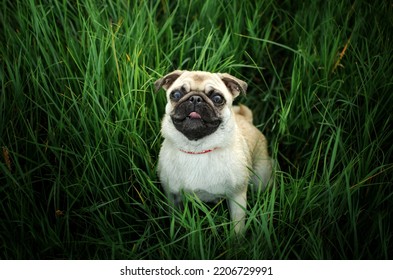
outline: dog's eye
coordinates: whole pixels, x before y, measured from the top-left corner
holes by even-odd
[[[218,94],[214,94],[211,98],[211,99],[215,104],[220,105],[224,103],[224,100],[222,96]]]
[[[174,90],[176,91],[173,91],[170,95],[171,100],[178,101],[183,95],[184,94],[180,91],[178,90]]]

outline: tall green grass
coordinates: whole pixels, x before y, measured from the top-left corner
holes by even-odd
[[[392,43],[393,7],[386,1],[370,4],[366,1],[224,1],[34,1],[2,1],[0,12],[0,82],[0,145],[2,149],[0,160],[0,259],[315,259],[392,259],[393,245],[392,211],[393,189],[392,137],[393,69]],[[185,196],[185,210],[170,210],[156,175],[157,157],[161,142],[160,123],[165,104],[164,93],[154,93],[153,82],[164,74],[175,69],[193,69],[231,73],[249,82],[248,94],[238,100],[254,109],[254,122],[267,136],[272,157],[276,160],[274,188],[263,193],[250,193],[246,236],[242,240],[234,237],[225,201],[214,204],[205,204],[192,195]]]

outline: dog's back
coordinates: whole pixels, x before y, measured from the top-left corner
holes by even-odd
[[[233,106],[233,110],[235,114],[242,116],[248,122],[252,124],[253,120],[253,116],[252,112],[247,106],[243,105],[238,105],[240,106]]]
[[[243,105],[233,106],[233,111],[236,116],[236,120],[238,127],[242,130],[242,134],[244,137],[251,152],[252,158],[252,170],[251,181],[256,187],[260,186],[265,189],[271,177],[272,171],[272,161],[268,153],[267,145],[267,141],[265,137],[253,124],[253,115],[251,110],[247,106]]]

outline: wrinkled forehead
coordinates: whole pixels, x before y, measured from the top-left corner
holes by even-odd
[[[217,90],[223,90],[225,87],[225,85],[219,77],[218,75],[209,73],[201,72],[186,72],[179,77],[174,84],[174,87],[177,88],[183,87],[187,92],[192,91],[201,91],[208,92],[214,89]]]

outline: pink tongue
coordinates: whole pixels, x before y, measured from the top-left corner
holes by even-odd
[[[190,118],[193,119],[201,119],[201,117],[199,113],[195,112],[191,112],[189,115]]]

